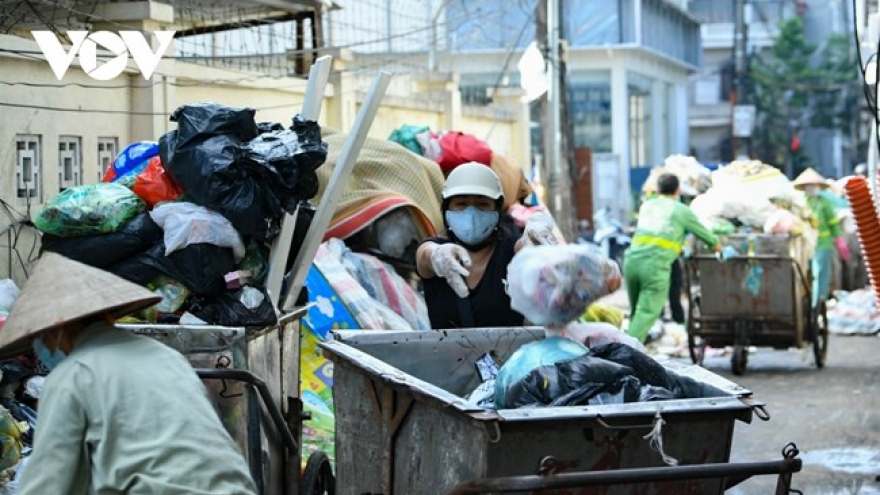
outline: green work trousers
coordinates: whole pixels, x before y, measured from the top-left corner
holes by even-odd
[[[641,256],[637,257],[626,257],[624,264],[624,278],[631,308],[631,316],[627,333],[645,343],[650,328],[660,316],[667,300],[670,283],[671,267],[668,257],[660,256]]]
[[[830,285],[830,281],[833,261],[832,257],[835,253],[835,247],[817,247],[814,252],[814,256],[811,262],[811,266],[813,282],[812,287],[812,306],[815,308],[819,300],[827,299]]]

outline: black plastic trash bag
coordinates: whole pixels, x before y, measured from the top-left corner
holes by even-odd
[[[507,408],[543,406],[565,406],[588,405],[591,399],[601,394],[615,395],[623,391],[623,396],[619,399],[620,403],[638,401],[640,384],[634,376],[631,368],[587,354],[580,357],[537,368],[507,389],[505,396]]]
[[[157,260],[164,255],[165,246],[161,241],[142,252],[103,268],[107,271],[138,285],[146,285],[155,279],[163,273]]]
[[[293,120],[292,127],[288,130],[273,130],[261,134],[242,146],[243,158],[259,167],[267,188],[274,194],[284,210],[292,212],[299,201],[313,198],[318,190],[318,182],[315,170],[324,163],[327,155],[327,145],[321,139],[321,128],[315,121],[308,121],[298,115]]]
[[[203,295],[213,295],[222,293],[226,287],[224,275],[235,270],[235,263],[232,249],[209,244],[191,244],[166,256],[158,258],[158,265],[161,271],[170,278],[182,284],[194,294]]]
[[[135,256],[106,268],[106,270],[139,285],[147,285],[159,276],[164,275],[182,284],[194,294],[201,295],[215,295],[224,291],[226,283],[224,275],[236,269],[232,249],[203,243],[189,245],[166,256],[164,243],[160,242],[148,250]]]
[[[651,357],[624,344],[614,343],[593,348],[586,355],[536,368],[505,391],[506,408],[546,406],[572,406],[677,399],[714,397],[723,396],[724,392],[712,386],[669,371]]]
[[[248,285],[240,290],[232,291],[225,291],[215,296],[208,298],[195,298],[191,300],[188,311],[197,317],[210,324],[228,326],[267,326],[277,324],[277,317],[271,301],[265,288]]]
[[[193,202],[219,212],[227,218],[242,235],[267,238],[270,230],[270,219],[278,213],[264,210],[264,202],[260,199],[265,195],[246,166],[239,161],[239,146],[257,136],[257,127],[254,121],[255,110],[247,108],[232,108],[213,103],[199,103],[181,106],[171,115],[171,120],[178,122],[178,129],[165,134],[159,140],[160,156],[166,169],[173,179],[183,187],[186,197]]]
[[[119,231],[107,234],[77,237],[62,237],[46,234],[41,237],[41,252],[48,251],[60,254],[76,261],[96,267],[103,268],[111,266],[146,250],[163,239],[163,231],[151,218],[149,213],[141,213],[123,226]]]
[[[171,121],[178,121],[178,129],[162,136],[159,141],[161,159],[172,178],[184,188],[187,198],[195,203],[217,211],[231,221],[241,235],[265,241],[271,239],[278,231],[283,210],[291,211],[300,200],[312,198],[317,193],[318,183],[314,170],[324,162],[327,150],[320,138],[320,129],[317,123],[295,118],[292,130],[280,130],[273,124],[263,123],[258,127],[254,120],[254,109],[231,108],[214,103],[199,103],[181,106],[172,114]]]
[[[665,367],[645,353],[620,343],[613,343],[592,348],[590,354],[631,368],[636,376],[642,384],[665,389],[677,399],[717,397],[725,395],[724,392],[710,385],[670,371]],[[654,391],[650,395],[658,399],[664,394]]]

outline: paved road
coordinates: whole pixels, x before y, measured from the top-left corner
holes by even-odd
[[[735,429],[731,461],[780,460],[782,448],[789,442],[795,442],[804,463],[803,471],[794,476],[793,487],[808,495],[880,495],[880,439],[880,339],[876,336],[841,336],[831,335],[827,365],[822,371],[815,368],[810,350],[778,351],[760,348],[750,356],[745,376],[735,376],[730,372],[730,356],[705,358],[705,367],[751,390],[755,398],[766,403],[772,418],[767,423],[755,418],[751,424],[738,423]],[[753,478],[727,491],[726,495],[774,494],[776,478],[767,475]],[[629,311],[625,293],[620,290],[603,301]]]
[[[812,364],[812,358],[801,351],[778,351],[762,349],[751,355],[745,376],[731,375],[729,357],[706,358],[705,367],[753,391],[754,397],[767,403],[771,418],[767,423],[756,419],[750,424],[738,423],[734,435],[732,461],[774,460],[781,458],[780,451],[790,440],[797,444],[804,462],[803,471],[795,475],[793,486],[807,495],[880,495],[880,483],[874,479],[880,475],[880,338],[873,336],[832,336],[829,343],[828,363],[825,369],[817,370]],[[726,492],[730,495],[773,494],[776,478],[764,476],[753,478]]]

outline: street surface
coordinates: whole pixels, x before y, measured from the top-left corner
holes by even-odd
[[[706,368],[752,391],[755,399],[765,403],[771,418],[766,423],[755,416],[750,424],[738,422],[735,428],[731,458],[731,462],[750,462],[782,459],[781,451],[788,442],[795,442],[804,463],[802,471],[794,475],[792,486],[807,495],[880,495],[880,430],[880,338],[876,336],[846,336],[830,335],[826,368],[819,370],[814,367],[811,348],[790,351],[759,348],[749,356],[746,372],[741,377],[731,374],[730,354],[706,358],[704,364]],[[726,495],[775,494],[776,476],[754,477],[727,491]],[[629,312],[626,294],[621,290],[603,300]]]
[[[738,423],[735,430],[731,461],[777,460],[781,458],[780,451],[787,442],[795,442],[805,467],[793,477],[793,487],[808,495],[880,495],[880,440],[880,338],[873,336],[841,336],[831,335],[827,366],[819,371],[802,351],[777,351],[762,348],[749,357],[748,367],[743,377],[730,374],[729,356],[706,358],[705,367],[751,390],[755,398],[766,403],[771,419],[766,422],[754,418],[751,424]],[[731,495],[774,494],[776,478],[771,476],[754,477],[725,493]]]

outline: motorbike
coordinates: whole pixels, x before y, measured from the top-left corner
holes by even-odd
[[[626,226],[621,222],[612,216],[610,208],[606,207],[595,212],[593,216],[593,230],[587,232],[579,237],[579,242],[594,244],[607,257],[615,261],[621,269],[623,268],[624,254],[631,244],[632,238]]]

